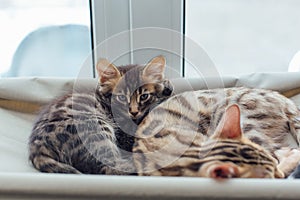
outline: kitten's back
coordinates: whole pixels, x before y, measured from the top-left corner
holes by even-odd
[[[240,108],[242,116],[241,120],[243,132],[245,137],[263,148],[272,156],[275,157],[275,151],[281,148],[287,147],[289,148],[298,147],[300,125],[297,119],[298,113],[297,107],[288,99],[276,92],[262,89],[236,88],[229,88],[227,89],[203,90],[192,92],[188,92],[174,96],[154,109],[146,118],[137,131],[138,138],[134,147],[135,159],[138,170],[143,174],[146,171],[150,171],[154,169],[161,169],[149,174],[158,175],[181,175],[193,167],[199,168],[199,156],[201,156],[199,150],[203,142],[208,141],[216,129],[228,105],[237,104]],[[172,166],[173,172],[167,165]]]

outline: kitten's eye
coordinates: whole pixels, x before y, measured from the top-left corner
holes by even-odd
[[[142,94],[140,97],[140,100],[143,101],[147,100],[148,99],[150,95],[148,93],[144,93],[146,94]]]
[[[123,102],[127,101],[127,97],[124,95],[117,95],[117,99],[122,102]]]

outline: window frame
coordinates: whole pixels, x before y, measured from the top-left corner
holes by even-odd
[[[98,46],[105,43],[105,41],[114,37],[118,34],[124,34],[127,39],[121,46],[130,53],[117,60],[118,64],[139,64],[146,63],[151,58],[157,56],[155,52],[147,52],[147,55],[143,56],[137,56],[133,53],[136,49],[133,44],[137,38],[134,33],[135,30],[147,27],[168,29],[182,35],[180,39],[173,37],[173,45],[167,47],[181,55],[166,55],[167,63],[170,66],[177,72],[179,72],[181,76],[184,76],[184,29],[184,24],[185,0],[150,0],[152,1],[144,0],[125,0],[121,1],[117,0],[90,0],[91,12],[91,23],[93,58],[93,65],[100,57],[104,57],[99,51]],[[167,71],[168,77],[175,77],[179,74],[175,74],[171,71]],[[151,9],[157,9],[154,15],[149,16],[151,13]],[[159,38],[154,37],[146,40],[157,41]],[[106,48],[104,44],[102,47]]]

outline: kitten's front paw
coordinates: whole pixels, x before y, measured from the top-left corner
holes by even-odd
[[[300,177],[300,168],[298,165],[300,161],[300,149],[293,149],[287,148],[284,148],[277,150],[275,153],[278,159],[279,159],[279,163],[278,167],[285,175],[285,177],[289,176],[291,173],[292,172],[294,173],[299,167],[299,179]],[[292,171],[295,170],[294,172]]]

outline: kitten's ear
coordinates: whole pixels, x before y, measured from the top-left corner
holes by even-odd
[[[154,58],[144,67],[142,75],[144,79],[154,81],[161,81],[164,77],[164,71],[166,63],[166,61],[164,57],[162,56],[158,56]]]
[[[116,66],[111,63],[106,59],[100,59],[97,64],[96,68],[98,73],[99,78],[99,82],[103,85],[107,85],[114,86],[111,84],[115,84],[118,81],[121,76],[120,72],[119,71]]]
[[[242,131],[240,121],[240,110],[238,106],[239,105],[234,104],[230,106],[229,106],[224,113],[222,118],[217,127],[215,133],[216,135],[214,136],[218,138],[229,139],[240,139],[242,135]]]

